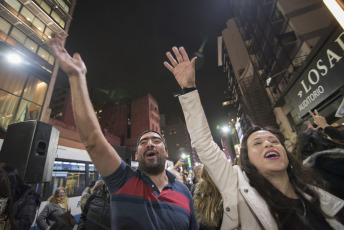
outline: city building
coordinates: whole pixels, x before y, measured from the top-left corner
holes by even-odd
[[[340,77],[344,64],[340,60],[343,55],[344,47],[344,37],[343,30],[334,19],[322,0],[227,0],[230,17],[219,41],[219,66],[223,66],[224,71],[228,79],[228,95],[232,95],[234,103],[231,116],[238,118],[243,132],[252,125],[266,126],[268,125],[277,126],[287,138],[290,144],[294,141],[297,132],[305,128],[304,121],[311,119],[307,111],[316,109],[331,122],[342,123],[339,119],[334,116],[342,100],[344,80]]]
[[[185,124],[180,116],[176,113],[170,113],[166,114],[162,114],[160,123],[161,129],[161,133],[164,137],[166,141],[168,148],[169,156],[169,160],[176,162],[180,159],[182,159],[182,154],[190,155],[191,166],[193,167],[196,163],[200,163],[200,161],[196,151],[191,145],[191,140]]]
[[[55,83],[58,67],[55,63],[55,59],[49,50],[48,45],[51,33],[55,32],[64,38],[68,37],[68,32],[76,2],[76,0],[4,0],[0,2],[0,125],[2,138],[9,124],[29,120],[39,120],[47,122],[50,115],[49,103]]]
[[[146,130],[154,130],[160,132],[160,116],[157,102],[149,92],[148,94],[132,100],[125,98],[118,100],[106,102],[102,104],[95,104],[94,106],[95,112],[105,137],[112,146],[126,146],[132,148],[132,159],[134,159],[134,155],[136,151],[137,138]],[[81,142],[79,135],[77,131],[73,114],[70,90],[61,89],[57,88],[54,92],[54,96],[51,102],[52,113],[49,122],[60,131],[59,144],[65,146],[74,148],[85,149]]]

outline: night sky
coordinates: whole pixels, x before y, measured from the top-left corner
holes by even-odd
[[[229,17],[227,6],[224,0],[138,0],[132,1],[78,0],[74,13],[65,48],[71,53],[79,51],[88,69],[87,78],[90,91],[98,89],[114,90],[115,95],[124,95],[132,99],[150,92],[159,104],[160,113],[174,113],[181,114],[181,109],[177,99],[173,97],[173,93],[179,93],[180,89],[172,74],[164,67],[163,63],[166,59],[165,53],[171,50],[172,46],[184,46],[189,55],[190,59],[206,39],[206,43],[203,50],[204,64],[196,73],[196,83],[201,95],[202,102],[215,139],[219,143],[219,132],[215,129],[217,125],[226,121],[226,117],[221,108],[221,101],[224,97],[224,92],[226,81],[222,68],[217,66],[217,36],[220,36]],[[62,85],[66,85],[66,77],[59,73],[57,82]]]

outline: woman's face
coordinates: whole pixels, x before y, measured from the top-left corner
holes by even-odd
[[[62,189],[60,189],[57,194],[57,197],[60,199],[64,199],[66,195],[65,191]]]
[[[257,169],[261,174],[267,178],[273,176],[277,175],[277,173],[285,173],[289,162],[285,148],[282,145],[279,140],[275,135],[268,131],[261,130],[255,132],[250,135],[247,141],[248,157],[250,161]]]

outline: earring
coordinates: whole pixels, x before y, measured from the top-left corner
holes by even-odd
[[[293,167],[289,162],[290,169],[291,169],[292,171]]]

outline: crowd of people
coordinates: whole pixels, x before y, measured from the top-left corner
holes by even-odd
[[[342,132],[334,130],[316,110],[310,113],[315,122],[322,130],[308,122],[308,128],[298,136],[293,152],[289,152],[284,145],[285,138],[278,129],[270,127],[253,127],[245,133],[242,141],[238,165],[233,165],[213,140],[195,83],[195,67],[196,57],[190,60],[184,48],[173,47],[171,52],[166,53],[169,62],[164,62],[165,67],[172,73],[182,90],[179,100],[183,111],[192,146],[196,149],[202,164],[197,166],[191,171],[183,166],[183,161],[179,160],[171,170],[165,169],[165,163],[168,156],[167,144],[163,136],[157,131],[149,130],[142,133],[137,141],[136,159],[139,163],[138,169],[134,170],[122,161],[114,148],[108,143],[103,134],[90,101],[86,81],[86,67],[79,54],[69,55],[64,48],[62,38],[57,34],[53,34],[50,47],[63,71],[68,75],[71,88],[73,110],[80,137],[96,168],[102,176],[102,180],[90,184],[83,193],[81,200],[81,215],[78,225],[70,212],[70,206],[65,188],[61,187],[56,189],[37,218],[37,224],[40,229],[142,229],[249,229],[283,230],[288,229],[344,229],[343,142]],[[15,171],[6,165],[0,165],[0,229],[29,229],[33,222],[40,199],[33,189],[23,183]]]

